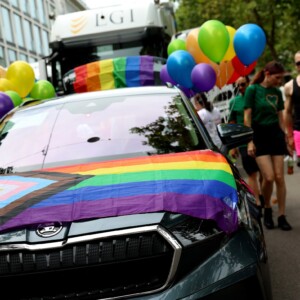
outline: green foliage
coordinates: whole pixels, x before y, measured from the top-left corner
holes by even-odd
[[[257,1],[241,0],[179,0],[179,7],[176,12],[176,17],[179,31],[191,28],[200,27],[205,21],[215,19],[220,21],[237,29],[241,26],[248,23],[254,23],[260,26],[265,32],[267,39],[266,49],[258,61],[258,67],[263,67],[269,60],[278,60],[282,62],[287,70],[294,71],[293,58],[296,51],[300,50],[300,40],[298,36],[298,30],[300,23],[300,0],[261,0]]]

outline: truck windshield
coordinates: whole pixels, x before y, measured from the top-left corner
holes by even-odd
[[[63,87],[64,76],[75,68],[92,62],[122,57],[148,55],[165,59],[167,58],[167,54],[166,50],[170,39],[162,34],[156,34],[152,35],[148,33],[144,38],[128,42],[109,43],[97,42],[80,44],[74,45],[62,46],[53,52],[52,57],[49,61],[51,65],[52,73],[49,77],[49,80],[53,82],[54,86],[58,87],[57,91],[63,91],[63,93],[68,93]]]
[[[140,41],[135,41],[123,43],[106,44],[104,45],[96,46],[68,48],[64,49],[60,63],[61,70],[62,76],[71,70],[79,66],[95,61],[121,57],[144,55],[149,55],[157,57],[162,57],[166,58],[166,54],[163,50],[164,48],[161,42],[151,43],[146,40],[142,41],[138,40]]]

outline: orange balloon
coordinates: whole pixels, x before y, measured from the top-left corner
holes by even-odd
[[[2,66],[0,66],[0,78],[5,78],[6,76],[6,69]]]
[[[215,70],[217,77],[216,83],[215,85],[221,89],[224,85],[225,86],[235,71],[231,61],[224,61],[219,64],[220,65],[213,66],[213,67]]]
[[[202,51],[199,46],[198,41],[199,28],[193,28],[188,34],[186,40],[186,48],[188,52],[192,55],[195,60],[196,63],[206,63],[210,64],[212,62],[211,61]]]

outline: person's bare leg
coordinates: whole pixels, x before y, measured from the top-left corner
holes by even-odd
[[[276,192],[278,204],[278,216],[285,215],[286,199],[286,187],[284,175],[284,157],[282,156],[273,156],[272,158],[274,169],[275,180],[276,188]]]
[[[248,175],[248,184],[251,188],[255,196],[256,202],[256,203],[259,207],[261,205],[259,197],[260,191],[260,190],[257,177],[258,173],[259,172],[255,172],[250,175]]]
[[[260,156],[256,158],[257,163],[261,172],[263,178],[262,185],[262,193],[264,197],[265,203],[265,208],[270,208],[271,206],[271,198],[273,190],[273,184],[275,179],[273,167],[273,163],[270,155],[265,155],[264,156]]]

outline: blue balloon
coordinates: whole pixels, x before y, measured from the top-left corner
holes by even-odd
[[[245,24],[238,28],[235,33],[233,40],[233,44],[235,52],[237,56],[242,63],[247,66],[256,61],[262,54],[265,48],[266,44],[266,36],[264,32],[261,27],[255,24]]]
[[[192,55],[188,52],[184,50],[178,50],[171,53],[167,60],[167,70],[169,75],[176,83],[185,88],[191,88],[193,85],[191,78],[191,72],[195,65],[195,61]]]

